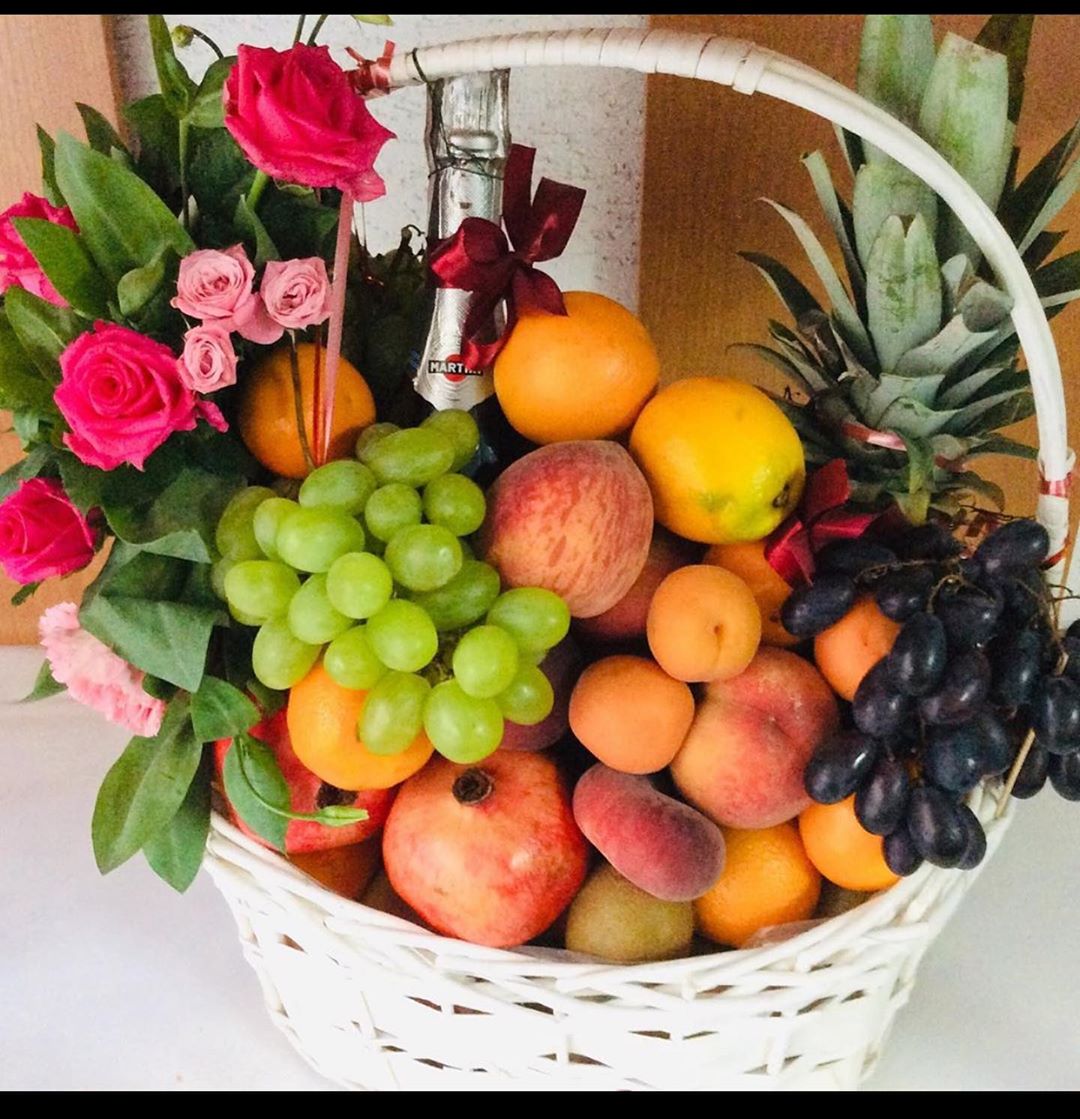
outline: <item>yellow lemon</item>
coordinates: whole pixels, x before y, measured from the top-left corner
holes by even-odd
[[[644,407],[631,433],[630,450],[648,480],[654,498],[656,519],[669,530],[692,540],[713,544],[759,539],[770,533],[797,505],[806,479],[803,446],[794,428],[779,407],[756,387],[734,379],[695,377],[671,383]]]

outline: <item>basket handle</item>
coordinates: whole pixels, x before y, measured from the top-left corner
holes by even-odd
[[[961,219],[1014,302],[1012,318],[1028,364],[1038,426],[1040,485],[1037,515],[1050,534],[1053,563],[1046,577],[1060,581],[1069,526],[1067,491],[1074,458],[1068,444],[1064,395],[1057,351],[1044,310],[1022,257],[992,211],[961,175],[923,139],[884,110],[807,65],[751,43],[708,34],[636,29],[606,29],[514,34],[429,46],[389,59],[384,77],[391,88],[473,72],[533,66],[596,66],[675,75],[727,85],[744,94],[760,92],[813,112],[869,141],[918,175]],[[1074,563],[1069,583],[1080,575]]]

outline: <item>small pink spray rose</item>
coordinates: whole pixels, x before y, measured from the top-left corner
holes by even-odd
[[[238,244],[223,250],[204,249],[192,252],[181,261],[177,281],[177,294],[170,303],[185,315],[207,322],[214,322],[228,331],[236,331],[249,340],[259,344],[268,344],[281,335],[267,318],[260,297],[253,291],[254,269],[242,245]]]
[[[183,385],[193,392],[207,394],[234,385],[237,378],[237,358],[229,331],[211,320],[188,331],[185,335],[184,349],[178,364],[179,377]]]
[[[331,287],[324,261],[319,257],[281,261],[271,261],[267,263],[260,288],[260,292],[268,315],[274,322],[287,329],[301,329],[324,322],[330,315]]]

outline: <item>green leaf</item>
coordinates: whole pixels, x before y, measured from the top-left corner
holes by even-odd
[[[751,252],[739,252],[739,256],[753,265],[763,276],[796,321],[809,311],[822,311],[821,307],[808,290],[786,267],[774,259],[763,254]]]
[[[15,218],[12,223],[29,250],[59,293],[77,311],[89,318],[99,318],[107,315],[108,283],[84,245],[82,238],[69,228],[43,219]]]
[[[1080,249],[1057,258],[1038,270],[1033,277],[1033,282],[1040,297],[1046,298],[1069,292],[1080,288]]]
[[[944,376],[957,367],[958,363],[976,348],[995,336],[995,331],[974,332],[969,329],[961,315],[956,315],[934,336],[922,344],[907,351],[896,364],[895,372],[901,376],[914,377]]]
[[[53,386],[43,377],[22,346],[14,330],[0,311],[0,407],[15,412],[28,412],[41,417],[58,415],[53,398]]]
[[[260,714],[254,703],[238,689],[226,681],[214,676],[206,675],[199,689],[192,697],[192,720],[196,736],[204,743],[233,737],[247,732],[259,722]]]
[[[893,402],[879,421],[879,426],[885,429],[894,431],[903,437],[914,438],[927,438],[945,430],[953,430],[950,424],[957,414],[955,410],[938,410],[930,408],[910,398],[902,398]]]
[[[986,49],[1005,55],[1007,60],[1009,84],[1008,117],[1015,125],[1019,120],[1024,94],[1025,74],[1034,20],[1034,14],[998,14],[991,17],[977,36],[975,42]]]
[[[117,298],[120,311],[124,317],[128,317],[141,310],[160,289],[165,277],[164,248],[148,264],[128,271],[120,279],[117,285]]]
[[[984,439],[974,439],[967,453],[969,458],[985,454],[997,454],[1024,459],[1030,461],[1038,461],[1038,448],[1008,438],[999,434],[994,434]]]
[[[948,431],[960,435],[983,432],[1012,424],[1030,416],[1034,410],[1033,398],[1029,388],[1023,386],[1009,389],[968,403],[958,411],[948,425]]]
[[[45,660],[41,666],[32,689],[20,702],[25,703],[38,701],[66,691],[66,686],[56,681],[53,675],[49,661]]]
[[[919,109],[934,62],[935,52],[932,24],[929,15],[866,15],[861,39],[857,83],[858,92],[908,125],[913,125],[918,118]]]
[[[235,55],[221,59],[217,59],[208,67],[195,95],[190,109],[186,115],[186,119],[191,126],[207,129],[223,128],[224,123],[223,86],[237,60]]]
[[[234,216],[235,223],[244,235],[245,239],[255,246],[254,265],[259,268],[268,261],[281,259],[279,252],[261,220],[249,207],[246,197],[242,196],[238,200]]]
[[[895,162],[883,163],[869,163],[860,168],[855,179],[852,212],[856,250],[863,267],[867,266],[873,245],[886,219],[894,215],[904,218],[921,214],[932,238],[936,237],[938,221],[938,201],[932,190],[916,176]]]
[[[55,449],[45,444],[39,444],[32,449],[27,456],[17,461],[0,474],[0,500],[5,498],[16,489],[21,481],[37,477],[52,461]]]
[[[238,200],[250,187],[256,172],[226,129],[195,130],[189,139],[190,151],[188,173],[189,187],[199,206],[200,222],[208,215],[220,216],[228,222],[228,233],[223,232],[220,240],[236,239],[232,226]]]
[[[63,197],[57,185],[55,177],[55,143],[51,136],[38,124],[36,130],[41,156],[41,168],[43,191],[48,200],[55,206],[60,206],[64,204]]]
[[[197,691],[203,678],[209,640],[219,612],[207,607],[118,595],[103,592],[95,595],[80,611],[80,620],[84,628],[136,667],[191,692]]]
[[[169,28],[161,15],[148,15],[148,20],[153,56],[161,91],[165,104],[171,113],[178,118],[184,118],[189,112],[196,96],[196,86],[176,56]]]
[[[84,606],[100,594],[156,601],[175,601],[184,585],[187,570],[190,565],[178,560],[141,551],[117,539],[113,545],[103,570],[84,593]]]
[[[69,452],[63,452],[59,459],[60,476],[66,493],[75,505],[84,513],[101,506],[106,482],[108,478],[107,472],[83,463]]]
[[[203,564],[211,563],[215,527],[227,501],[240,482],[238,477],[226,482],[222,477],[196,465],[182,467],[163,488],[152,489],[144,502],[136,492],[134,499],[121,503],[107,490],[105,496],[105,512],[111,528],[122,541],[147,551]]]
[[[392,25],[393,21],[389,15],[353,15],[352,18],[359,23],[364,23],[373,25],[388,26]]]
[[[942,285],[933,243],[922,215],[915,215],[905,233],[902,220],[896,216],[889,217],[882,226],[868,259],[867,276],[868,321],[882,372],[893,371],[902,357],[910,350],[931,338],[940,329],[942,306]]]
[[[135,737],[107,774],[98,793],[92,821],[93,848],[98,867],[103,874],[115,869],[133,855],[168,823],[180,808],[198,768],[203,750],[193,735],[186,699],[176,699],[167,709],[159,733],[153,738]]]
[[[211,778],[212,768],[209,755],[205,750],[195,775],[179,808],[168,824],[157,832],[144,844],[143,851],[148,863],[157,875],[182,894],[194,881],[202,862],[209,830],[211,807]]]
[[[1019,241],[1059,180],[1063,171],[1080,143],[1080,120],[1078,120],[1043,157],[1003,202],[998,216],[1014,241]]]
[[[926,490],[921,490],[915,493],[893,493],[894,500],[909,521],[914,525],[922,525],[925,521],[929,510],[930,500],[930,493]]]
[[[950,475],[946,489],[969,491],[987,498],[995,504],[999,510],[1005,508],[1005,496],[1000,486],[971,471],[966,471]]]
[[[68,308],[58,307],[19,287],[12,287],[5,293],[4,306],[8,321],[19,340],[23,349],[42,375],[54,383],[59,383],[59,357],[71,342],[89,325]]]
[[[161,94],[154,94],[127,105],[123,111],[125,116],[139,136],[138,174],[162,197],[169,197],[177,193],[179,188],[179,122],[169,111]]]
[[[958,408],[978,397],[979,393],[1010,367],[1002,365],[983,366],[961,377],[950,377],[943,392],[939,394],[937,402],[941,407]]]
[[[927,440],[916,438],[903,438],[908,457],[907,476],[908,493],[913,496],[932,487],[935,472],[934,453]]]
[[[1080,159],[1076,159],[1055,186],[1028,228],[1017,248],[1023,254],[1071,199],[1080,185]]]
[[[98,110],[86,104],[77,102],[76,107],[82,119],[86,133],[88,142],[93,149],[107,156],[115,149],[127,153],[126,145],[114,127]]]
[[[996,209],[1004,184],[1011,147],[1012,130],[1008,116],[1009,90],[1007,59],[949,32],[942,41],[923,99],[919,117],[919,131],[970,184],[991,209]],[[944,259],[963,251],[974,261],[979,257],[977,247],[959,219],[950,211],[945,212],[940,233]]]
[[[906,397],[928,406],[932,406],[944,375],[902,376],[894,374],[883,374],[878,382],[878,386],[871,394],[866,415],[867,422],[872,426],[877,426],[891,404],[902,397]]]
[[[849,295],[819,240],[802,217],[786,207],[770,199],[764,199],[791,227],[819,278],[832,305],[834,314],[845,337],[859,359],[864,363],[872,362],[874,354],[872,343]]]
[[[284,814],[289,811],[290,800],[288,787],[270,748],[250,735],[236,737],[226,752],[223,765],[223,777],[225,793],[230,803],[242,821],[262,838],[278,850],[284,851],[288,819]],[[267,802],[277,811],[267,808],[263,802]]]
[[[79,226],[81,236],[94,259],[112,283],[117,283],[125,273],[147,264],[166,248],[172,248],[182,258],[196,247],[175,216],[149,185],[132,172],[78,142],[64,132],[58,137],[56,166],[58,182]]]
[[[11,596],[10,605],[16,607],[21,605],[32,597],[41,586],[41,582],[37,581],[22,586],[16,593]]]

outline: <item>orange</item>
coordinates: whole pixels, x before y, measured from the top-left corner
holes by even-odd
[[[876,891],[892,885],[900,879],[886,865],[883,850],[884,839],[866,831],[857,820],[854,809],[855,797],[833,804],[813,804],[799,815],[799,830],[807,855],[818,870],[830,881],[844,889],[858,891]]]
[[[805,461],[800,437],[779,407],[760,390],[744,382],[716,377],[691,377],[666,386],[644,407],[631,433],[630,450],[648,480],[654,499],[656,519],[666,528],[689,539],[709,544],[761,539],[773,531],[796,506],[805,484]]]
[[[711,546],[701,562],[721,567],[740,577],[750,589],[759,607],[762,621],[762,644],[785,647],[797,644],[799,639],[792,636],[783,626],[780,620],[780,609],[792,591],[791,587],[765,559],[763,541],[741,541]]]
[[[593,292],[568,292],[564,294],[567,316],[527,310],[521,314],[507,343],[496,359],[494,373],[495,393],[510,424],[525,437],[538,443],[612,438],[629,430],[659,381],[659,361],[653,344],[642,322],[622,305]]]
[[[352,900],[357,900],[368,887],[380,865],[381,855],[381,837],[374,836],[365,841],[323,851],[289,854],[288,859],[301,870],[330,890]]]
[[[768,828],[755,830],[723,829],[726,848],[724,871],[714,886],[694,903],[696,925],[701,934],[721,944],[739,948],[757,931],[770,926],[808,919],[814,912],[821,891],[821,876],[807,856],[795,824],[789,821]]]
[[[239,432],[247,448],[261,464],[280,476],[300,479],[309,473],[299,436],[289,343],[277,347],[242,377],[238,417]],[[355,367],[342,357],[339,366],[335,394],[335,407],[328,459],[351,457],[359,432],[375,420],[375,404],[367,383]],[[297,353],[306,438],[313,454],[318,455],[313,440],[313,396],[316,347],[310,343],[299,343]]]
[[[671,762],[686,736],[695,715],[695,700],[688,685],[669,676],[651,659],[630,655],[614,655],[595,662],[582,673],[572,693],[569,708],[569,724],[576,738],[601,761],[610,767],[631,774],[655,773]]]
[[[291,689],[288,702],[287,723],[294,753],[304,765],[325,782],[345,790],[385,789],[399,784],[422,768],[433,752],[433,746],[422,731],[404,752],[396,755],[377,755],[367,750],[357,735],[357,725],[367,692],[345,688],[333,681],[320,661],[306,677]]]
[[[816,637],[814,643],[814,656],[818,669],[838,695],[849,701],[853,699],[859,684],[870,669],[890,651],[902,626],[882,613],[873,598],[864,597],[841,619]]]

